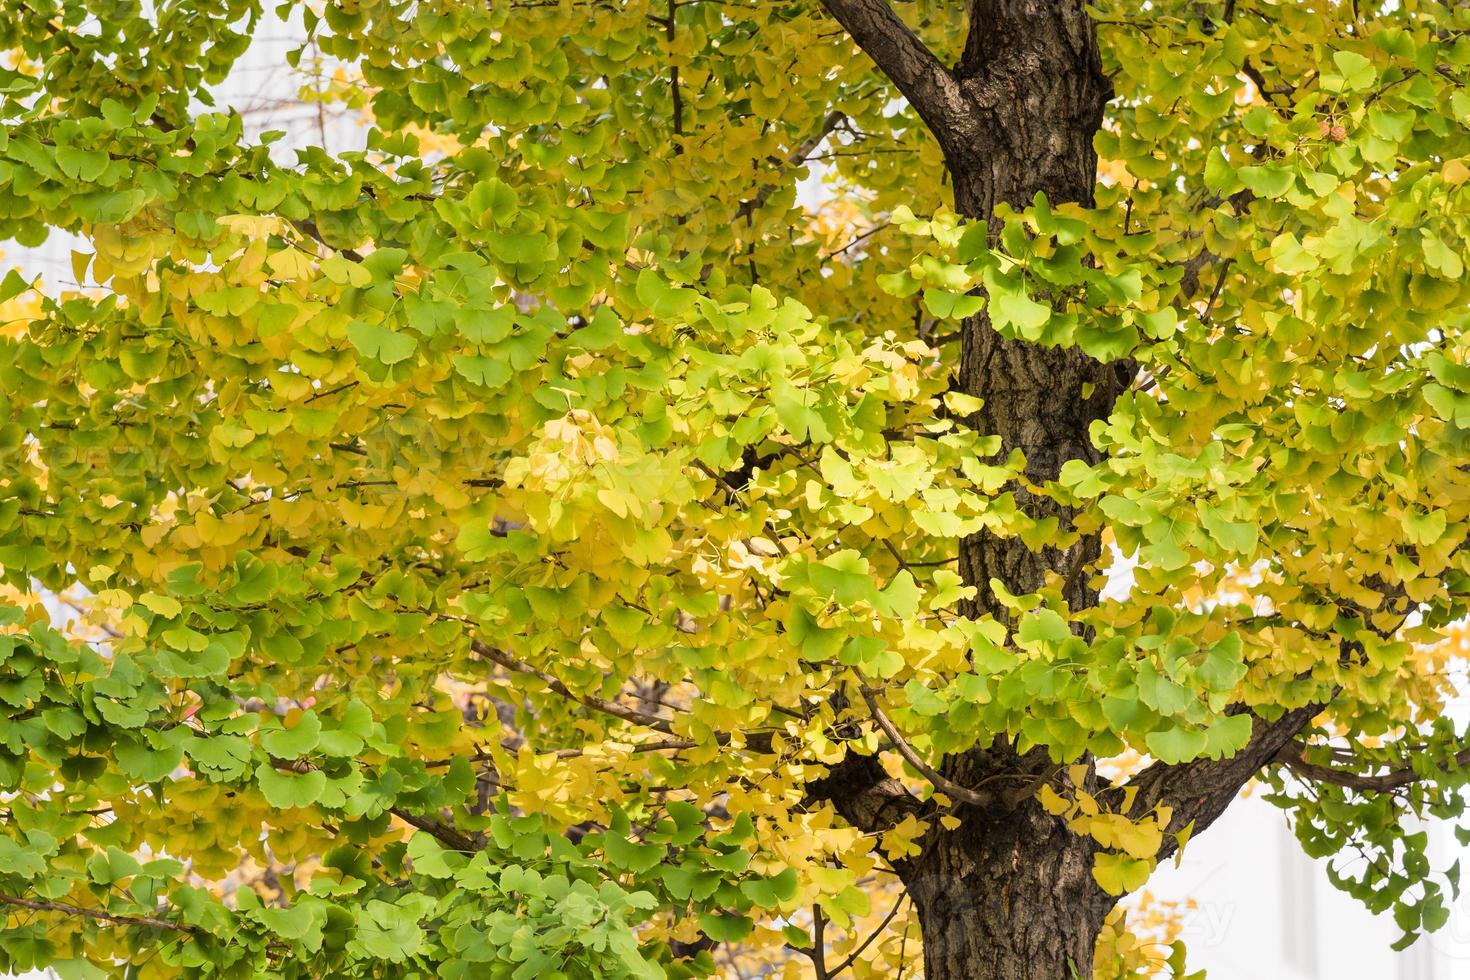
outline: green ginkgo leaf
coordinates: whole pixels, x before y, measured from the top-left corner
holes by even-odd
[[[378,361],[385,365],[391,365],[404,361],[414,354],[418,346],[417,340],[412,336],[379,324],[372,324],[359,320],[355,320],[347,326],[347,335],[353,346],[364,356]]]

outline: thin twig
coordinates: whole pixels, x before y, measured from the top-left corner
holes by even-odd
[[[528,674],[541,680],[555,693],[606,714],[659,731],[671,737],[674,733],[669,721],[609,700],[591,695],[580,695],[573,692],[558,678],[480,640],[474,640],[471,645],[475,653],[498,664],[506,669],[516,673]]]
[[[24,908],[36,911],[60,912],[125,925],[142,926],[192,934],[197,931],[195,927],[147,916],[136,916],[118,915],[97,909],[90,909],[62,903],[42,902],[0,894],[0,904]]]
[[[1058,763],[1050,766],[1037,775],[1036,778],[1020,789],[1006,796],[1006,805],[1013,809],[1034,795],[1064,768],[1063,764]]]
[[[846,117],[844,113],[837,111],[832,111],[824,118],[818,130],[797,146],[787,158],[785,169],[793,169],[804,164],[815,150],[826,138]],[[737,213],[737,217],[745,218],[762,208],[774,193],[778,185],[772,183],[765,186],[750,200],[742,204]]]
[[[826,921],[819,904],[813,904],[813,938],[814,944],[811,958],[817,980],[828,980],[831,975],[826,969],[825,960],[825,925]]]
[[[853,964],[866,948],[874,942],[884,931],[896,915],[907,897],[907,893],[901,893],[891,910],[871,934],[842,961],[839,965],[832,969],[831,975],[839,974]]]
[[[874,719],[906,761],[932,782],[937,789],[958,801],[981,807],[990,805],[995,799],[994,794],[978,792],[962,786],[947,778],[923,760],[901,734],[879,705],[871,691],[864,687],[861,692]]]

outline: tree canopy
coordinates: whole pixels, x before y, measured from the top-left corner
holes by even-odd
[[[10,0],[0,5],[0,238],[34,245],[56,230],[80,235],[73,289],[8,272],[0,289],[0,638],[0,966],[89,976],[677,977],[709,974],[737,950],[810,975],[969,977],[1087,975],[1097,940],[1125,929],[1113,907],[1259,776],[1340,885],[1414,935],[1444,924],[1455,871],[1430,866],[1421,818],[1460,819],[1468,751],[1443,709],[1457,693],[1454,637],[1470,600],[1470,367],[1467,363],[1470,6],[1427,0],[970,1],[802,0],[337,0],[281,7],[348,76],[324,96],[361,104],[371,124],[363,151],[283,150],[210,99],[267,14],[256,0]],[[81,617],[62,627],[42,598],[71,595]],[[822,168],[821,205],[798,203],[797,184]]]

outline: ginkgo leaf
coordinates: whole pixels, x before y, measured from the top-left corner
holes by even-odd
[[[636,283],[638,299],[647,306],[654,316],[671,319],[683,316],[694,306],[696,295],[694,291],[670,286],[652,270],[646,269],[639,272]]]
[[[992,292],[990,302],[993,321],[998,325],[1014,327],[1022,337],[1036,337],[1040,328],[1045,325],[1052,315],[1051,309],[1044,304],[1036,302],[1020,291]]]
[[[1153,862],[1116,854],[1100,853],[1094,858],[1093,877],[1101,888],[1110,895],[1122,895],[1140,888],[1147,880],[1153,869]]]
[[[787,868],[775,876],[768,878],[751,878],[741,881],[740,890],[754,905],[765,908],[775,908],[792,900],[797,893],[798,879],[795,869]]]
[[[1146,736],[1145,741],[1151,754],[1164,763],[1177,763],[1193,759],[1204,753],[1208,744],[1206,733],[1196,730],[1175,725],[1162,730],[1150,733]]]
[[[382,325],[369,323],[359,320],[355,320],[347,326],[347,335],[353,346],[366,357],[374,359],[386,365],[396,364],[412,356],[417,349],[418,343],[412,336]]]
[[[985,300],[980,296],[955,293],[947,290],[930,288],[924,291],[923,304],[933,315],[941,319],[963,319],[974,315],[984,308]]]
[[[56,148],[56,161],[62,172],[67,176],[80,181],[92,181],[101,176],[110,161],[107,154],[99,150],[90,150],[70,145],[61,145]]]
[[[308,754],[317,746],[322,726],[319,718],[314,711],[308,711],[300,715],[293,727],[269,732],[261,738],[261,747],[273,756],[285,759],[294,759]]]
[[[1370,88],[1377,80],[1377,73],[1370,60],[1357,52],[1344,50],[1333,52],[1332,59],[1341,75],[1343,85],[1350,90],[1362,90]]]
[[[321,796],[326,784],[326,775],[319,770],[313,770],[302,773],[284,772],[264,764],[257,770],[256,777],[261,793],[271,806],[281,809],[304,808],[309,806]]]
[[[744,939],[753,931],[753,924],[748,918],[738,915],[708,913],[700,915],[700,925],[703,932],[716,942],[735,943]]]
[[[487,388],[500,388],[509,381],[513,373],[510,363],[505,358],[477,355],[461,355],[454,358],[454,367],[456,372],[468,380]]]
[[[1023,643],[1036,643],[1059,644],[1073,637],[1065,620],[1053,610],[1042,608],[1024,617],[1017,632],[1018,639]]]

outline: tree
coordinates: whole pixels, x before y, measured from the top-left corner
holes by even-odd
[[[280,151],[207,99],[261,22],[255,0],[173,0],[155,5],[33,0],[6,5],[0,230],[26,245],[57,229],[80,234],[76,289],[57,294],[11,271],[0,290],[0,561],[13,601],[0,649],[3,965],[164,975],[616,977],[707,974],[729,950],[788,947],[819,977],[897,973],[919,938],[867,932],[916,918],[926,978],[1086,977],[1114,905],[1260,777],[1312,855],[1337,856],[1335,880],[1414,936],[1445,922],[1447,870],[1430,868],[1420,818],[1460,816],[1467,751],[1443,709],[1456,692],[1444,638],[1468,611],[1470,374],[1465,339],[1470,13],[1464,3],[1213,0],[1086,6],[1075,0],[705,2],[331,0],[297,9],[321,54],[345,65],[374,122],[363,152]],[[796,185],[821,162],[835,204],[814,220],[797,204]],[[43,597],[84,588],[85,617],[69,632],[50,626]],[[894,913],[873,901],[874,881],[897,878]]]

